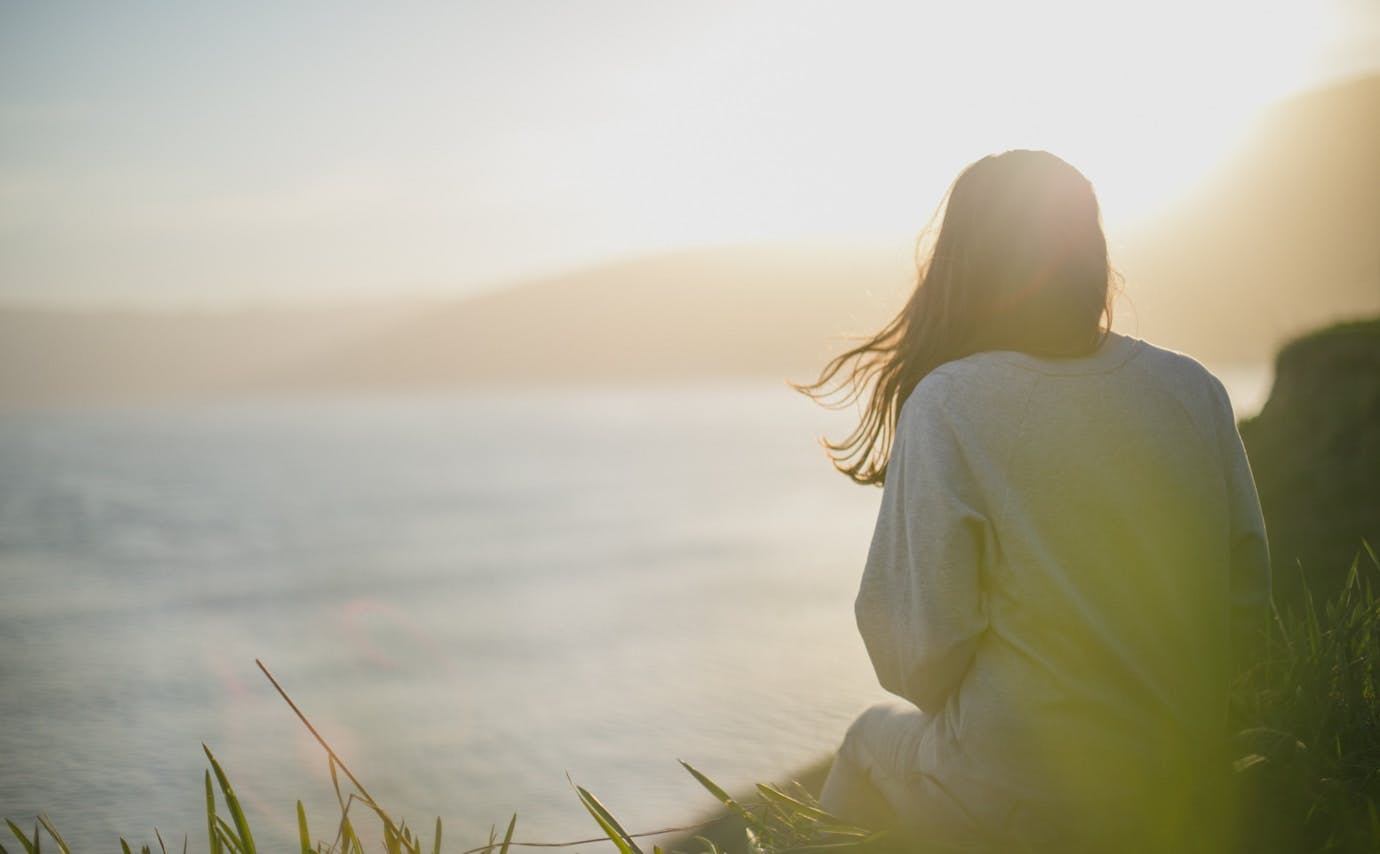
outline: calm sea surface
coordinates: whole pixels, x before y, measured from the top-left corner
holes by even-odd
[[[881,696],[852,623],[851,604],[880,494],[833,475],[814,437],[844,424],[778,386],[718,385],[667,389],[298,399],[0,415],[0,815],[26,823],[45,811],[78,849],[112,849],[117,834],[152,844],[155,825],[170,843],[189,832],[192,850],[205,850],[201,742],[210,746],[235,782],[261,845],[275,851],[295,839],[295,800],[303,799],[317,836],[330,836],[334,806],[325,756],[253,664],[261,657],[379,801],[427,832],[439,814],[451,845],[477,846],[515,810],[524,840],[567,840],[596,834],[565,777],[592,790],[633,830],[688,822],[713,804],[675,760],[688,760],[731,789],[781,776],[831,751],[856,712]],[[1218,370],[1244,409],[1257,407],[1267,376],[1261,370]]]

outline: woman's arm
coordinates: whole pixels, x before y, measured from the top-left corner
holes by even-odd
[[[931,375],[916,388],[900,417],[888,467],[881,507],[855,605],[858,625],[881,686],[928,712],[938,712],[966,673],[987,620],[981,604],[979,576],[987,520],[978,506],[976,490],[944,407],[949,378]]]
[[[1226,391],[1219,382],[1215,384],[1219,410],[1219,441],[1222,452],[1230,504],[1230,598],[1231,607],[1229,633],[1231,662],[1238,668],[1249,663],[1255,653],[1270,615],[1271,601],[1271,567],[1265,526],[1254,480]]]

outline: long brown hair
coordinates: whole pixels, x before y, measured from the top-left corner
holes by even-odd
[[[902,310],[876,334],[831,360],[814,383],[794,387],[826,406],[841,409],[867,397],[858,426],[840,442],[824,441],[836,468],[858,484],[884,483],[900,408],[923,377],[943,363],[985,350],[1013,350],[1040,356],[1067,357],[1087,354],[1099,347],[1111,323],[1112,272],[1095,193],[1088,179],[1062,159],[1043,151],[1015,150],[982,158],[964,169],[954,181],[927,232],[939,223],[931,248],[917,254],[918,284]]]

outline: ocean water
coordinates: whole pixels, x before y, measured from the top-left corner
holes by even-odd
[[[187,832],[191,850],[205,850],[202,743],[210,746],[230,774],[266,851],[294,844],[296,799],[303,799],[317,836],[330,838],[336,813],[325,755],[254,665],[261,658],[378,800],[428,833],[439,814],[450,845],[473,847],[517,811],[520,840],[559,841],[598,835],[569,782],[593,790],[631,830],[689,823],[714,804],[675,760],[685,758],[730,789],[779,778],[831,751],[856,713],[881,696],[852,623],[851,605],[880,493],[833,474],[815,438],[846,424],[778,385],[723,384],[670,388],[283,399],[0,415],[0,815],[21,821],[46,812],[78,849],[113,849],[117,834],[152,844],[155,826],[173,846]],[[1265,373],[1219,370],[1237,399],[1258,406]]]
[[[262,658],[377,799],[424,829],[440,814],[454,843],[482,844],[490,826],[517,810],[522,839],[577,839],[595,830],[565,776],[596,793],[632,827],[649,829],[692,819],[711,802],[675,761],[682,757],[730,786],[776,777],[831,750],[849,720],[877,693],[849,609],[879,493],[833,475],[814,438],[826,424],[808,402],[779,387],[732,387],[266,401],[4,416],[0,434],[0,815],[21,819],[46,811],[75,845],[108,849],[118,833],[152,842],[152,828],[204,845],[201,742],[213,748],[239,790],[261,839],[291,840],[299,796],[325,835],[333,807],[326,758],[253,663]]]

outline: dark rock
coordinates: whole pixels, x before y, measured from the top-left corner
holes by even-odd
[[[1277,356],[1273,392],[1260,414],[1240,425],[1260,494],[1274,565],[1275,599],[1281,608],[1301,602],[1304,579],[1315,598],[1329,597],[1341,587],[1354,559],[1363,552],[1363,539],[1380,550],[1380,318],[1332,326],[1289,343]]]

